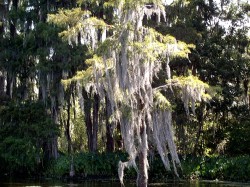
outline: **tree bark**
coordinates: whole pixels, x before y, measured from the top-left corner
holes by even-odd
[[[139,161],[138,166],[139,172],[138,170],[137,185],[139,187],[147,187],[148,179],[148,169],[147,152],[147,143],[146,126],[144,122],[143,124],[142,122],[140,131],[142,142],[141,149],[138,155],[138,161]]]
[[[88,144],[88,150],[91,152],[93,152],[97,151],[97,142],[98,129],[99,103],[99,96],[96,94],[95,94],[92,102],[92,99],[87,92],[83,89],[82,90],[82,95],[84,99],[84,106],[85,122],[87,130]],[[93,106],[93,111],[91,116],[91,110]]]
[[[10,20],[10,35],[11,37],[15,37],[16,35],[16,20]],[[12,6],[13,6],[12,10],[17,11],[18,9],[18,0],[13,0],[12,2]]]
[[[51,112],[52,118],[55,124],[58,124],[58,120],[59,108],[57,103],[56,98],[55,96],[51,96],[51,100],[53,104],[52,104],[51,108]],[[58,138],[57,136],[53,134],[53,137],[51,143],[51,153],[50,153],[52,158],[57,159],[58,157]]]
[[[119,150],[123,150],[124,148],[123,141],[121,133],[121,126],[120,122],[117,122],[117,129],[116,127],[117,131],[117,134],[119,134],[117,138],[116,140],[115,138],[115,143],[117,144],[117,148],[115,149]]]
[[[4,94],[4,81],[5,81],[3,72],[1,70],[0,72],[0,98],[3,98]]]
[[[0,4],[0,13],[1,11],[0,16],[0,39],[3,38],[4,32],[4,24],[3,26],[4,21],[5,7],[5,6]]]
[[[21,80],[20,78],[21,84],[19,88],[20,90],[21,99],[24,100],[28,100],[29,98],[29,85],[28,87],[29,83],[29,79],[28,75],[25,75]],[[28,68],[30,67],[25,67]]]
[[[106,107],[106,151],[109,152],[114,152],[115,148],[113,132],[112,125],[109,120],[112,114],[112,111],[110,102],[108,98],[109,97],[105,97]]]
[[[65,134],[67,139],[68,145],[68,149],[67,147],[68,151],[68,154],[71,154],[72,152],[72,142],[70,132],[70,96],[67,100],[67,118],[65,126]]]
[[[243,82],[244,91],[245,103],[249,108],[250,104],[250,99],[249,101],[250,95],[248,96],[249,89],[248,85],[249,83],[249,79],[245,79]]]
[[[83,89],[82,88],[82,93],[84,100],[84,106],[85,122],[87,130],[88,144],[88,149],[91,153],[93,150],[93,136],[92,132],[93,130],[93,126],[91,116],[91,107],[92,109],[91,99],[88,95],[88,93]]]
[[[14,78],[13,73],[14,72],[8,71],[7,76],[7,80],[6,93],[11,99],[13,95]],[[16,36],[16,20],[9,20],[9,24],[10,34],[11,39],[14,39]],[[18,7],[18,0],[13,0],[12,3],[12,10],[17,11]],[[9,7],[11,3],[9,1],[8,5]]]
[[[0,13],[1,11],[0,16],[0,41],[3,37],[4,33],[4,27],[3,23],[4,21],[5,7],[2,3],[0,6]],[[5,80],[4,71],[2,70],[0,70],[0,99],[4,97],[5,93],[4,91],[5,89]]]
[[[58,152],[58,138],[59,137],[55,136],[52,138],[51,147],[51,157],[55,159],[57,159],[59,155]]]
[[[6,91],[6,95],[10,97],[8,98],[12,98],[13,96],[13,87],[15,83],[14,84],[15,80],[14,82],[15,79],[11,73],[9,71],[7,74],[7,80]]]
[[[147,178],[145,174],[147,171],[147,169],[145,169],[146,159],[145,160],[145,156],[141,151],[138,155],[139,161],[139,171],[137,185],[139,187],[147,187]]]
[[[97,151],[98,139],[98,129],[99,113],[99,96],[96,94],[94,94],[93,112],[93,132],[92,130],[93,136],[93,146],[92,146],[93,148],[92,152],[96,152]]]
[[[62,75],[61,71],[53,70],[50,75],[51,75],[50,81],[51,81],[50,93],[51,107],[51,114],[53,121],[56,125],[58,125],[60,121],[60,116],[59,118],[60,112],[60,106],[62,102],[61,100],[64,94],[64,91],[61,84],[60,83],[61,77],[62,79]],[[57,159],[58,157],[58,136],[55,134],[53,134],[53,136],[51,144],[52,150],[51,148],[52,153],[51,151],[52,158]]]
[[[201,111],[197,112],[198,125],[199,124],[198,130],[196,135],[196,139],[194,148],[193,153],[195,156],[198,153],[200,155],[204,154],[203,153],[202,149],[202,145],[199,140],[200,140],[203,130],[204,120],[204,113],[203,115],[204,106],[205,106],[202,102],[199,110]]]
[[[39,19],[40,21],[45,23],[47,18],[47,15],[49,7],[50,3],[49,5],[49,0],[46,0],[41,3],[38,13],[39,17]]]

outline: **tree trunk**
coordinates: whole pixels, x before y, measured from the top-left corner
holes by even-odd
[[[193,153],[195,156],[198,152],[199,155],[201,155],[203,154],[202,147],[202,143],[200,143],[200,139],[203,131],[204,120],[204,116],[203,112],[204,108],[205,105],[202,102],[199,110],[199,112],[197,112],[197,117],[199,126],[198,129],[196,137],[196,139],[194,147]]]
[[[10,35],[11,37],[15,37],[16,35],[16,20],[10,20]],[[17,11],[18,9],[18,0],[13,0],[12,2],[12,6],[13,6],[12,10]]]
[[[94,96],[94,100],[92,103],[92,100],[88,93],[83,89],[82,90],[82,95],[84,99],[84,106],[85,122],[87,130],[88,142],[88,149],[90,152],[94,152],[97,151],[97,142],[98,129],[99,103],[99,97],[96,93]],[[91,110],[93,106],[93,111],[91,116]]]
[[[14,84],[15,80],[14,82],[15,79],[11,73],[9,71],[7,74],[7,80],[6,91],[6,95],[10,97],[8,98],[12,98],[13,96],[13,87],[15,83]]]
[[[249,108],[250,104],[249,106],[250,102],[249,99],[250,97],[250,96],[248,96],[249,89],[248,85],[249,83],[249,79],[245,79],[243,82],[244,91],[245,103]]]
[[[45,0],[47,1],[43,1],[43,3],[41,3],[40,7],[38,12],[39,18],[40,21],[45,23],[47,18],[47,15],[49,7],[49,0]]]
[[[39,78],[39,89],[38,98],[40,102],[41,100],[44,104],[46,108],[47,94],[47,80],[46,73],[40,70],[38,78]]]
[[[19,88],[20,90],[21,99],[24,100],[28,100],[29,98],[29,86],[28,88],[29,80],[28,75],[26,76],[22,79],[20,80],[21,82],[21,84]]]
[[[140,187],[147,187],[148,179],[148,167],[147,152],[148,150],[147,141],[146,126],[144,122],[143,124],[142,122],[140,131],[142,144],[141,147],[141,149],[138,155],[138,163],[139,167],[137,168],[139,169],[137,179],[137,186]]]
[[[137,185],[139,187],[147,187],[147,176],[146,178],[147,169],[145,169],[146,160],[145,156],[141,151],[138,155],[139,161],[139,172],[138,176]]]
[[[57,159],[59,155],[58,152],[58,137],[56,136],[55,135],[52,139],[51,145],[51,149],[52,155],[51,153],[52,158]]]
[[[106,151],[109,152],[114,152],[115,146],[114,141],[113,130],[112,125],[109,120],[112,114],[112,111],[110,102],[108,98],[109,97],[105,97],[106,105]]]
[[[51,102],[52,100],[51,104],[52,102],[51,111],[52,118],[55,124],[58,124],[58,118],[59,110],[57,102],[56,104],[56,100],[55,96],[51,96]],[[53,134],[53,137],[51,143],[51,157],[55,159],[59,158],[58,157],[58,138],[57,136]]]
[[[68,145],[68,149],[67,147],[68,151],[68,154],[71,154],[72,152],[72,142],[70,132],[70,96],[69,99],[67,101],[67,118],[65,126],[65,134],[67,139]]]
[[[116,140],[115,138],[115,144],[117,144],[117,146],[116,150],[123,150],[124,149],[124,145],[121,133],[121,126],[120,122],[117,122],[117,128],[116,128],[118,136]]]
[[[6,71],[8,71],[7,78],[6,94],[11,98],[12,98],[13,94],[14,79],[15,79],[12,73],[14,72],[10,72],[13,70]],[[10,36],[11,39],[14,39],[16,36],[16,21],[15,19],[11,20],[10,18],[9,22]],[[13,0],[12,3],[12,7],[10,8],[16,12],[18,9],[18,0]],[[8,2],[8,6],[10,6],[11,2]],[[16,60],[15,58],[14,60]]]
[[[88,149],[91,153],[93,150],[93,135],[92,130],[93,132],[93,127],[91,117],[91,107],[92,109],[91,99],[88,95],[88,93],[83,89],[82,88],[82,93],[84,100],[84,106],[85,122],[87,130],[88,144]]]
[[[64,91],[61,84],[60,83],[61,77],[62,79],[62,75],[61,71],[59,71],[53,70],[50,75],[52,77],[50,78],[51,84],[50,91],[51,109],[51,114],[53,121],[56,125],[58,125],[60,121],[60,116],[59,118],[60,112],[60,106],[64,97]],[[51,148],[52,154],[52,158],[57,159],[58,157],[58,136],[55,134],[53,134],[53,138],[51,144],[52,150]]]
[[[193,155],[196,155],[198,152],[200,156],[201,154],[202,156],[201,152],[200,148],[199,150],[200,144],[200,142],[199,142],[203,129],[203,122],[199,122],[199,128],[197,132],[195,143],[194,150],[193,151]]]
[[[93,149],[92,152],[96,152],[97,151],[98,137],[98,128],[99,112],[99,96],[96,94],[94,94],[93,112],[93,147],[92,145]]]
[[[0,12],[3,12],[1,13],[3,14],[0,13],[0,39],[3,38],[4,32],[4,25],[3,27],[4,23],[3,25],[4,21],[4,17],[3,19],[5,11],[5,6],[0,4]]]
[[[4,94],[4,85],[5,87],[4,83],[5,79],[4,80],[4,75],[2,71],[0,71],[0,98],[3,98]]]

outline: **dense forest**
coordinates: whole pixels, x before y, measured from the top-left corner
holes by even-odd
[[[148,0],[0,0],[0,176],[79,176],[83,177],[94,176],[109,176],[119,178],[122,184],[124,176],[137,176],[137,186],[146,187],[150,178],[165,177],[163,167],[174,177],[219,179],[250,181],[250,31],[250,3],[246,0],[231,1],[225,0],[176,0],[172,1]],[[232,169],[238,169],[235,174]],[[123,170],[128,167],[133,169]]]

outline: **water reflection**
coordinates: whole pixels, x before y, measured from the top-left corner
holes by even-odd
[[[88,181],[80,183],[69,183],[55,182],[51,181],[53,182],[8,182],[2,183],[0,181],[0,187],[120,187],[121,185],[117,182],[104,181],[100,182],[94,182]],[[175,181],[170,181],[167,183],[163,183],[165,184],[159,183],[149,184],[149,187],[250,187],[250,183],[242,184],[244,183],[236,183],[224,182],[204,181],[197,181],[191,182],[183,181],[173,182]],[[136,187],[136,185],[130,183],[129,185],[128,183],[124,185],[127,187]]]

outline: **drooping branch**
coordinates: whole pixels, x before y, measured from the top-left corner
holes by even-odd
[[[148,162],[147,158],[148,146],[148,139],[152,137],[156,147],[162,159],[166,169],[170,170],[170,160],[168,160],[168,152],[170,155],[175,175],[178,176],[177,168],[180,164],[175,145],[173,136],[171,109],[171,104],[161,92],[160,88],[164,88],[175,83],[179,85],[177,80],[172,82],[169,64],[172,57],[179,56],[187,58],[187,54],[190,53],[189,47],[193,47],[181,42],[170,36],[165,36],[153,29],[143,26],[143,17],[151,19],[152,15],[157,15],[158,21],[165,17],[165,10],[162,2],[157,0],[148,2],[143,0],[135,1],[120,1],[108,1],[105,5],[114,7],[116,19],[112,30],[112,34],[98,44],[94,40],[97,28],[105,32],[107,28],[105,24],[101,27],[95,27],[87,31],[85,30],[83,36],[87,42],[83,43],[88,45],[94,53],[93,57],[87,60],[88,68],[78,74],[69,81],[79,81],[89,94],[90,87],[93,93],[99,93],[100,99],[107,97],[110,103],[111,115],[111,120],[118,122],[120,126],[125,149],[129,155],[129,160],[126,162],[119,162],[119,167],[118,172],[121,183],[123,183],[124,169],[127,167],[134,167],[137,172],[138,179],[137,186],[146,186],[148,178]],[[74,35],[89,27],[89,20],[93,24],[96,19],[87,18],[83,16],[72,24],[74,25],[64,32],[62,36],[67,36],[70,40]],[[183,99],[188,107],[189,101],[199,101],[201,96],[198,92],[204,92],[203,87],[197,86],[187,88],[183,90]],[[162,63],[166,63],[166,71],[168,82],[154,90],[153,85],[153,79],[158,73],[162,67]],[[61,13],[52,18],[55,20]],[[188,102],[184,99],[188,94]],[[140,163],[135,162],[137,157]],[[150,131],[153,136],[148,136]],[[69,80],[65,80],[65,85]],[[83,103],[81,97],[80,102]],[[163,61],[158,59],[164,59]]]

